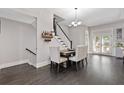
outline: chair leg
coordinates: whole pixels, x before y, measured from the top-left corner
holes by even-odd
[[[73,64],[73,63],[74,62],[70,61],[72,67]]]
[[[76,61],[76,71],[78,71],[78,65]]]
[[[53,64],[51,60],[51,70],[53,68]]]
[[[82,61],[82,69],[84,66],[84,58]]]
[[[57,67],[57,72],[59,72],[59,63]]]
[[[88,64],[87,60],[87,56],[85,59],[86,63],[86,66]]]

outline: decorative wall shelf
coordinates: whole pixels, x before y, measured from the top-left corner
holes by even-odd
[[[48,32],[49,31],[44,31],[42,34],[42,38],[44,38],[44,41],[48,42],[51,41],[51,40],[53,37],[52,31]]]

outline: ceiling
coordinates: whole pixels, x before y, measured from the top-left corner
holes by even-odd
[[[13,10],[14,9],[8,8],[0,8],[0,17],[13,20],[25,23],[30,24],[31,24],[35,21],[35,17],[24,14]]]
[[[124,9],[120,8],[78,8],[78,17],[81,21],[82,19],[83,24],[89,26],[94,26],[98,25],[105,24],[118,21],[124,19]],[[71,23],[71,22],[74,18],[75,14],[74,8],[69,8],[71,9],[67,8],[63,8],[59,9],[61,8],[55,8],[57,9],[52,9],[57,12],[56,13],[60,14],[58,15],[62,17],[66,20],[62,21],[62,23],[67,25]]]
[[[82,19],[83,25],[91,26],[95,26],[98,25],[105,24],[118,21],[124,19],[124,9],[122,8],[78,8],[78,17],[81,21]],[[0,11],[0,17],[7,17],[7,18],[11,17],[11,19],[27,23],[31,23],[35,20],[33,16],[30,16],[24,13],[23,11],[27,12],[31,12],[35,14],[42,13],[42,10],[45,8],[26,8],[14,9],[16,8],[10,9],[5,9],[1,8]],[[61,17],[64,19],[61,23],[67,25],[69,25],[70,24],[73,19],[74,21],[75,13],[74,8],[48,8],[46,9],[52,12],[52,13]]]

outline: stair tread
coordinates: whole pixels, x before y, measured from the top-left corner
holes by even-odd
[[[60,42],[62,44],[66,44],[64,42]]]
[[[61,40],[63,39],[57,35],[56,37],[55,35],[56,40],[57,38],[60,43],[60,46],[67,48],[68,48],[68,47],[65,42],[66,41]]]

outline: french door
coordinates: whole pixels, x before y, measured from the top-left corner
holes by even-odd
[[[112,53],[112,45],[111,40],[112,42],[111,38],[112,40],[111,34],[107,33],[99,33],[98,35],[98,33],[94,35],[93,44],[93,49],[94,53],[100,54],[111,55]]]

